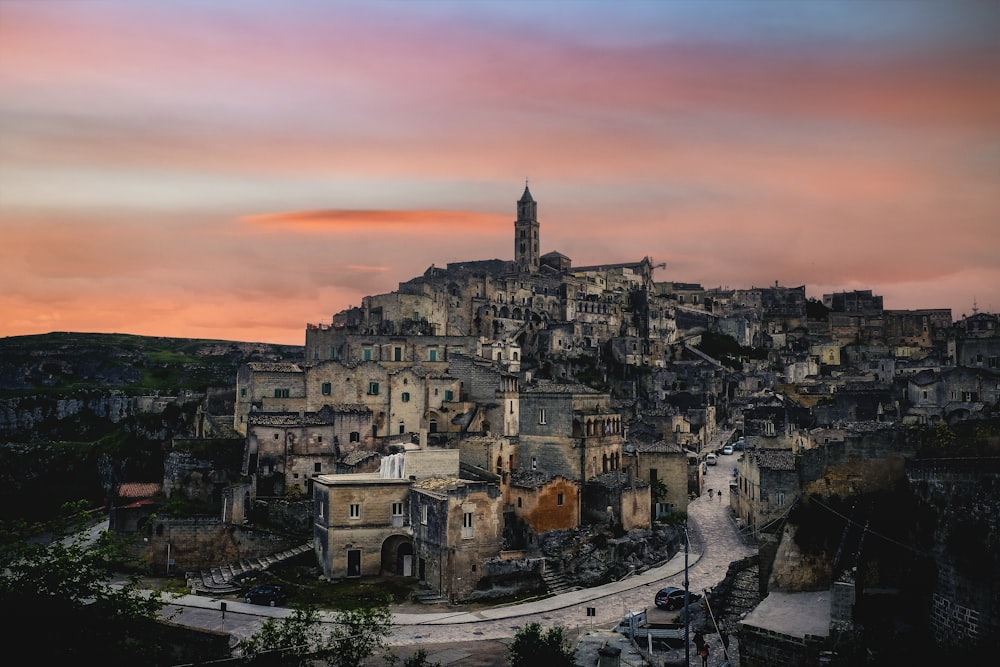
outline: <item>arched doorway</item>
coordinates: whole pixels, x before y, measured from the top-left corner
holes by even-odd
[[[394,535],[385,539],[382,545],[380,575],[413,576],[414,554],[412,539],[407,536],[401,535]]]

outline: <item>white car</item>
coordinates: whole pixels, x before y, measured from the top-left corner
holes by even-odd
[[[707,465],[711,465],[712,466],[717,465],[717,457],[715,453],[710,453],[706,455],[706,461]]]
[[[735,452],[732,445],[725,445],[722,450],[722,454],[725,455],[731,455]]]

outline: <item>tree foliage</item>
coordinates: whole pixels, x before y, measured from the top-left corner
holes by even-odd
[[[529,623],[519,628],[508,648],[508,661],[511,667],[571,667],[575,664],[576,650],[570,645],[565,628],[556,625],[544,631],[539,623]]]
[[[157,614],[164,607],[157,593],[140,591],[135,576],[121,581],[117,573],[128,567],[124,548],[109,531],[101,532],[93,542],[87,534],[88,519],[81,504],[66,505],[62,515],[47,524],[30,524],[24,521],[0,522],[0,608],[8,617],[3,620],[5,633],[23,643],[31,642],[32,661],[41,664],[57,664],[73,660],[88,661],[98,659],[105,664],[173,664],[168,638]]]
[[[374,606],[335,612],[332,618],[324,620],[314,608],[297,608],[290,616],[279,619],[268,619],[257,632],[240,643],[239,649],[247,664],[270,663],[270,658],[280,659],[282,665],[311,665],[321,661],[332,667],[356,667],[378,652],[387,650],[392,624],[392,615],[386,599]]]

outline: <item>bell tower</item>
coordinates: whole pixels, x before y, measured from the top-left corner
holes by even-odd
[[[538,271],[540,262],[539,245],[539,223],[537,219],[537,203],[532,197],[526,180],[525,190],[517,203],[517,218],[515,222],[515,249],[514,260],[518,270],[522,272],[533,273]]]

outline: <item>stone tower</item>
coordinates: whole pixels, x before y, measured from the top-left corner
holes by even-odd
[[[515,252],[514,259],[519,271],[531,273],[537,272],[539,268],[539,224],[537,218],[537,204],[533,198],[526,183],[525,190],[517,204],[517,218],[515,222]]]

